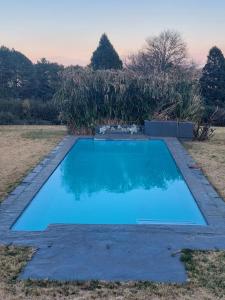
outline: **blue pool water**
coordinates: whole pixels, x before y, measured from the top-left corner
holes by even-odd
[[[13,230],[37,231],[44,230],[51,224],[195,224],[206,225],[205,221],[179,170],[176,165],[165,143],[160,140],[126,141],[112,141],[88,139],[80,139],[74,146],[40,190],[13,226]]]

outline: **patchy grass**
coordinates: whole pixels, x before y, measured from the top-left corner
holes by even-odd
[[[225,127],[223,128],[220,127],[215,129],[215,134],[209,141],[201,142],[188,142],[184,143],[184,145],[195,160],[202,169],[204,173],[210,181],[214,186],[220,195],[225,199]]]
[[[218,298],[225,298],[225,251],[213,251],[209,252],[185,250],[184,249],[181,259],[185,264],[190,277],[190,281],[193,285],[202,287],[206,290],[211,293]]]
[[[54,139],[58,137],[61,138],[64,134],[65,136],[65,130],[58,129],[58,130],[39,129],[38,129],[34,130],[33,130],[26,132],[24,132],[21,136],[22,138],[27,139],[34,139],[32,140],[41,139]]]
[[[62,138],[66,133],[66,128],[62,126],[18,126],[0,126],[0,197],[0,201],[19,183],[26,173],[38,163]]]
[[[27,261],[32,257],[34,250],[27,248],[23,248],[11,246],[2,246],[0,249],[0,299],[9,300],[30,299],[28,300],[39,299],[47,300],[54,299],[62,300],[65,299],[69,300],[76,299],[80,300],[107,299],[126,299],[132,300],[137,299],[141,300],[150,299],[166,299],[164,300],[185,299],[224,299],[225,291],[225,252],[206,252],[185,250],[182,254],[182,260],[185,264],[189,275],[189,282],[183,285],[167,284],[156,284],[149,282],[105,282],[99,281],[77,282],[65,282],[35,281],[29,280],[25,281],[15,280]]]

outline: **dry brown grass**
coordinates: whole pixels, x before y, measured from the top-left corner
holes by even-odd
[[[117,282],[111,283],[95,281],[83,282],[68,282],[30,281],[22,281],[16,280],[17,276],[24,266],[26,261],[32,257],[33,249],[8,246],[10,247],[0,247],[0,300],[38,299],[47,300],[57,299],[61,300],[65,299],[70,300],[75,299],[79,300],[108,299],[122,299],[131,300],[138,299],[142,300],[149,299],[163,299],[167,300],[182,299],[225,299],[225,252],[203,252],[197,251],[193,252],[189,251],[184,252],[182,258],[187,268],[189,275],[189,282],[183,285],[165,284],[155,284],[148,282],[125,282],[127,283]]]
[[[216,128],[214,136],[209,141],[201,142],[189,142],[184,144],[187,149],[192,156],[201,168],[210,181],[214,186],[222,197],[225,199],[225,128]]]
[[[0,126],[0,200],[19,182],[27,172],[39,162],[59,141],[66,133],[65,127],[61,126],[18,126]]]

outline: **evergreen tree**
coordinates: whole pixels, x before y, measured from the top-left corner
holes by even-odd
[[[208,60],[202,71],[202,75],[200,79],[200,83],[201,91],[203,98],[208,109],[212,111],[216,106],[221,107],[225,107],[225,59],[222,52],[219,48],[213,47],[210,51],[208,56]]]
[[[36,78],[36,88],[35,97],[44,101],[51,100],[53,97],[60,84],[60,73],[63,69],[63,66],[56,63],[52,63],[48,61],[44,58],[43,58],[34,65]]]
[[[99,44],[99,45],[95,51],[94,52],[91,59],[91,65],[90,65],[94,70],[103,69],[122,69],[122,62],[119,57],[119,56],[110,42],[106,34],[102,34]]]
[[[34,70],[32,62],[23,54],[13,49],[11,50],[3,46],[0,49],[0,97],[3,98],[22,98],[22,99],[31,97],[33,93],[34,79]]]

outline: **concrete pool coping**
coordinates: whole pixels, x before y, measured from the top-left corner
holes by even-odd
[[[37,267],[36,259],[39,262],[45,256],[53,250],[45,253],[46,249],[52,248],[56,251],[52,258],[59,252],[60,246],[59,239],[66,241],[65,247],[70,253],[72,245],[71,236],[78,237],[81,233],[89,239],[93,236],[96,236],[96,240],[93,245],[98,241],[98,237],[108,235],[107,240],[109,243],[111,235],[112,240],[119,236],[123,241],[131,235],[138,240],[142,235],[145,241],[140,242],[137,254],[140,258],[140,251],[143,251],[143,257],[147,258],[145,251],[146,243],[146,237],[153,236],[157,237],[158,248],[166,246],[161,241],[161,237],[169,237],[174,240],[175,249],[188,248],[188,244],[193,248],[209,249],[213,248],[225,248],[225,242],[220,240],[225,234],[225,206],[224,202],[205,177],[201,170],[196,165],[194,161],[177,139],[178,138],[152,137],[141,135],[112,135],[98,136],[97,134],[96,138],[111,139],[161,139],[166,143],[173,157],[208,224],[207,226],[193,225],[80,225],[74,225],[52,224],[44,231],[34,232],[12,231],[10,228],[15,222],[39,190],[79,138],[94,138],[89,136],[68,136],[63,139],[53,151],[25,177],[23,181],[10,194],[3,202],[0,207],[0,244],[7,244],[27,245],[39,248],[39,254],[35,255],[33,262],[36,266],[35,272],[30,270],[29,267],[33,263],[28,263],[28,273],[24,272],[24,278],[28,278],[35,273],[34,279],[38,277],[38,271],[41,276],[40,278],[47,277],[54,279],[63,279],[63,276],[57,276],[48,272],[47,263],[43,273]],[[144,264],[142,264],[143,273],[143,277],[133,270],[127,269],[130,275],[123,274],[117,278],[115,274],[110,278],[113,279],[133,279],[153,280],[155,276],[146,275]],[[93,273],[93,279],[110,279],[104,272],[97,276],[94,271],[94,264],[93,269],[79,277],[78,275],[70,276],[71,280],[78,279],[90,279],[90,273]],[[126,239],[127,249],[132,252],[132,245]],[[74,258],[75,262],[81,261],[84,257],[79,256]],[[160,275],[155,280],[166,280],[165,276]],[[122,253],[119,253],[117,258],[122,261],[124,258]],[[165,261],[170,262],[169,256],[165,255]],[[121,248],[115,239],[114,241],[117,245],[116,249]],[[176,276],[171,278],[178,282],[179,277],[175,280]],[[151,264],[147,267],[155,269]],[[102,237],[98,242],[102,244]],[[181,278],[185,279],[183,272]],[[151,255],[150,244],[148,247]],[[174,250],[174,247],[169,246],[169,248]],[[61,267],[65,267],[63,261]],[[82,253],[86,253],[83,248]],[[65,275],[64,279],[69,279]]]

